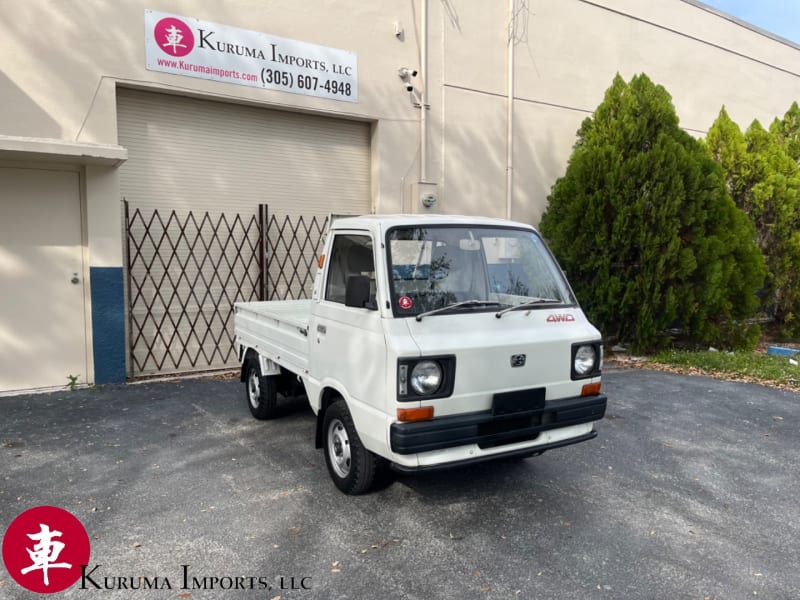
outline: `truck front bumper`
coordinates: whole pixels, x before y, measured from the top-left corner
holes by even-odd
[[[482,450],[495,449],[501,446],[535,441],[540,432],[583,424],[603,418],[608,400],[604,394],[593,396],[568,398],[546,401],[542,410],[515,413],[508,415],[496,416],[490,411],[438,418],[434,420],[392,424],[390,430],[390,441],[392,452],[401,455],[415,454],[475,444]],[[538,452],[554,447],[580,442],[595,437],[596,433],[592,433],[550,444],[515,450],[511,452],[494,454],[485,458]]]

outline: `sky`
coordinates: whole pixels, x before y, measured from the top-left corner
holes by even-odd
[[[699,0],[704,4],[720,10],[767,31],[787,39],[800,45],[800,0]]]

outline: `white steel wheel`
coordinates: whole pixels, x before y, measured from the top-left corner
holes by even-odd
[[[248,363],[246,374],[245,387],[246,396],[251,414],[256,418],[261,420],[272,419],[278,416],[277,409],[277,390],[275,376],[262,377],[257,360],[251,359]]]
[[[338,476],[342,478],[347,478],[350,473],[351,463],[351,457],[350,442],[344,424],[337,418],[331,420],[328,426],[328,433],[327,437],[328,449],[328,453],[331,459],[331,466]]]
[[[370,490],[375,482],[376,476],[386,468],[387,461],[366,449],[361,442],[351,415],[344,400],[338,399],[331,404],[325,412],[323,420],[323,448],[329,473],[335,485],[345,494],[354,495],[362,494]]]
[[[248,398],[251,410],[258,410],[260,403],[260,393],[261,395],[259,377],[257,369],[250,368],[248,376],[247,385]]]

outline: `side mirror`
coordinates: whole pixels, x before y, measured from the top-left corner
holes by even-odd
[[[347,276],[345,296],[345,306],[360,308],[366,308],[372,310],[378,309],[373,302],[370,302],[370,278],[362,275]]]

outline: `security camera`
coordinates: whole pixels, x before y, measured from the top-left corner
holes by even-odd
[[[401,67],[398,71],[398,75],[401,79],[405,80],[411,77],[416,77],[419,72],[415,69],[410,69],[406,67]]]

